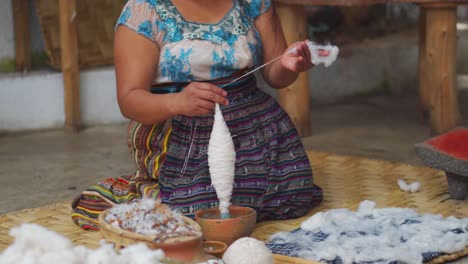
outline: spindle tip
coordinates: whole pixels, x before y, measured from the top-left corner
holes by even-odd
[[[226,219],[231,218],[230,213],[221,213],[220,217],[221,215],[221,219]]]

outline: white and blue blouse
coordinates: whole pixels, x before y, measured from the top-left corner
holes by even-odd
[[[117,22],[117,26],[123,25],[150,39],[159,47],[160,51],[159,63],[154,83],[181,82],[212,80],[228,76],[241,69],[252,68],[262,62],[262,45],[260,37],[254,26],[255,19],[268,10],[271,6],[271,0],[233,0],[233,5],[219,22],[211,24],[193,22],[185,19],[170,0],[129,0],[123,10]]]

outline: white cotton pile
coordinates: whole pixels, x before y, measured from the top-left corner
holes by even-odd
[[[120,254],[124,259],[123,263],[140,264],[149,264],[147,263],[156,264],[161,263],[164,257],[164,254],[162,250],[152,250],[148,248],[145,244],[139,243],[141,244],[136,244],[125,248],[120,250]]]
[[[30,224],[26,224],[19,227],[12,228],[10,231],[10,236],[15,237],[15,242],[4,251],[0,257],[0,263],[4,264],[33,263],[79,263],[73,251],[73,246],[70,241],[54,232],[45,229],[37,225]]]
[[[347,209],[336,209],[318,213],[308,219],[301,224],[302,232],[283,232],[273,235],[270,243],[294,245],[295,251],[290,253],[306,259],[318,261],[330,261],[340,257],[344,263],[388,263],[392,261],[399,261],[399,263],[422,263],[422,253],[434,252],[452,253],[464,250],[468,245],[468,218],[460,219],[453,217],[444,218],[440,215],[428,214],[420,214],[411,209],[403,208],[375,208],[375,202],[365,201],[360,204],[358,211],[354,212]]]
[[[161,235],[161,239],[155,239],[155,242],[163,242],[163,239],[180,236],[196,236],[201,235],[199,231],[195,229],[195,227],[185,222],[182,214],[172,211],[164,205],[156,206],[156,202],[152,199],[143,199],[141,200],[135,200],[127,204],[119,204],[111,208],[105,217],[105,221],[109,223],[114,227],[124,229],[144,235],[157,236]]]
[[[419,191],[421,186],[419,182],[414,182],[410,184],[409,184],[405,181],[402,179],[398,179],[397,182],[399,186],[402,191],[409,192],[413,193]]]
[[[213,129],[212,130],[208,146],[208,163],[212,184],[216,191],[219,202],[219,208],[222,215],[229,214],[229,208],[231,195],[233,190],[235,170],[236,154],[232,137],[222,114],[219,104],[216,104],[215,109]]]
[[[95,250],[89,249],[83,246],[74,247],[71,241],[55,232],[34,224],[25,224],[14,228],[9,232],[15,239],[14,243],[9,246],[0,256],[0,263],[5,264],[47,264],[56,263],[79,264],[144,264],[149,263],[160,264],[164,257],[163,250],[152,250],[143,244],[138,244],[130,246],[122,250],[118,253],[114,250],[112,245],[102,242],[100,247]]]
[[[229,247],[224,254],[222,259],[225,264],[253,264],[251,263],[260,264],[273,264],[274,262],[273,254],[266,246],[263,242],[250,237],[245,237],[237,240],[232,244]]]
[[[337,58],[339,52],[339,48],[336,46],[330,44],[324,45],[320,45],[313,42],[309,40],[306,41],[306,42],[308,46],[311,56],[312,63],[315,65],[323,64],[325,67],[329,67]],[[321,51],[328,51],[330,55],[326,56],[320,56],[319,52]],[[294,48],[289,51],[292,53],[296,52],[296,48]]]

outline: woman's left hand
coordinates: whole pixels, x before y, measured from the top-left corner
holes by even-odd
[[[287,49],[285,54],[281,57],[281,63],[284,68],[292,72],[303,72],[313,67],[314,66],[311,60],[311,54],[306,41],[300,41],[302,42],[297,42],[292,45]],[[319,56],[328,56],[330,52],[326,51],[319,52]]]

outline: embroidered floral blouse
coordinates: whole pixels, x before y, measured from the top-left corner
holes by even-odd
[[[267,11],[271,5],[271,0],[233,0],[233,6],[218,23],[210,24],[193,22],[185,20],[171,0],[129,0],[117,22],[117,26],[123,25],[152,40],[160,49],[159,70],[153,83],[198,81],[215,79],[227,76],[240,69],[250,68],[261,63],[261,41],[259,33],[254,29],[254,22],[257,17]]]

